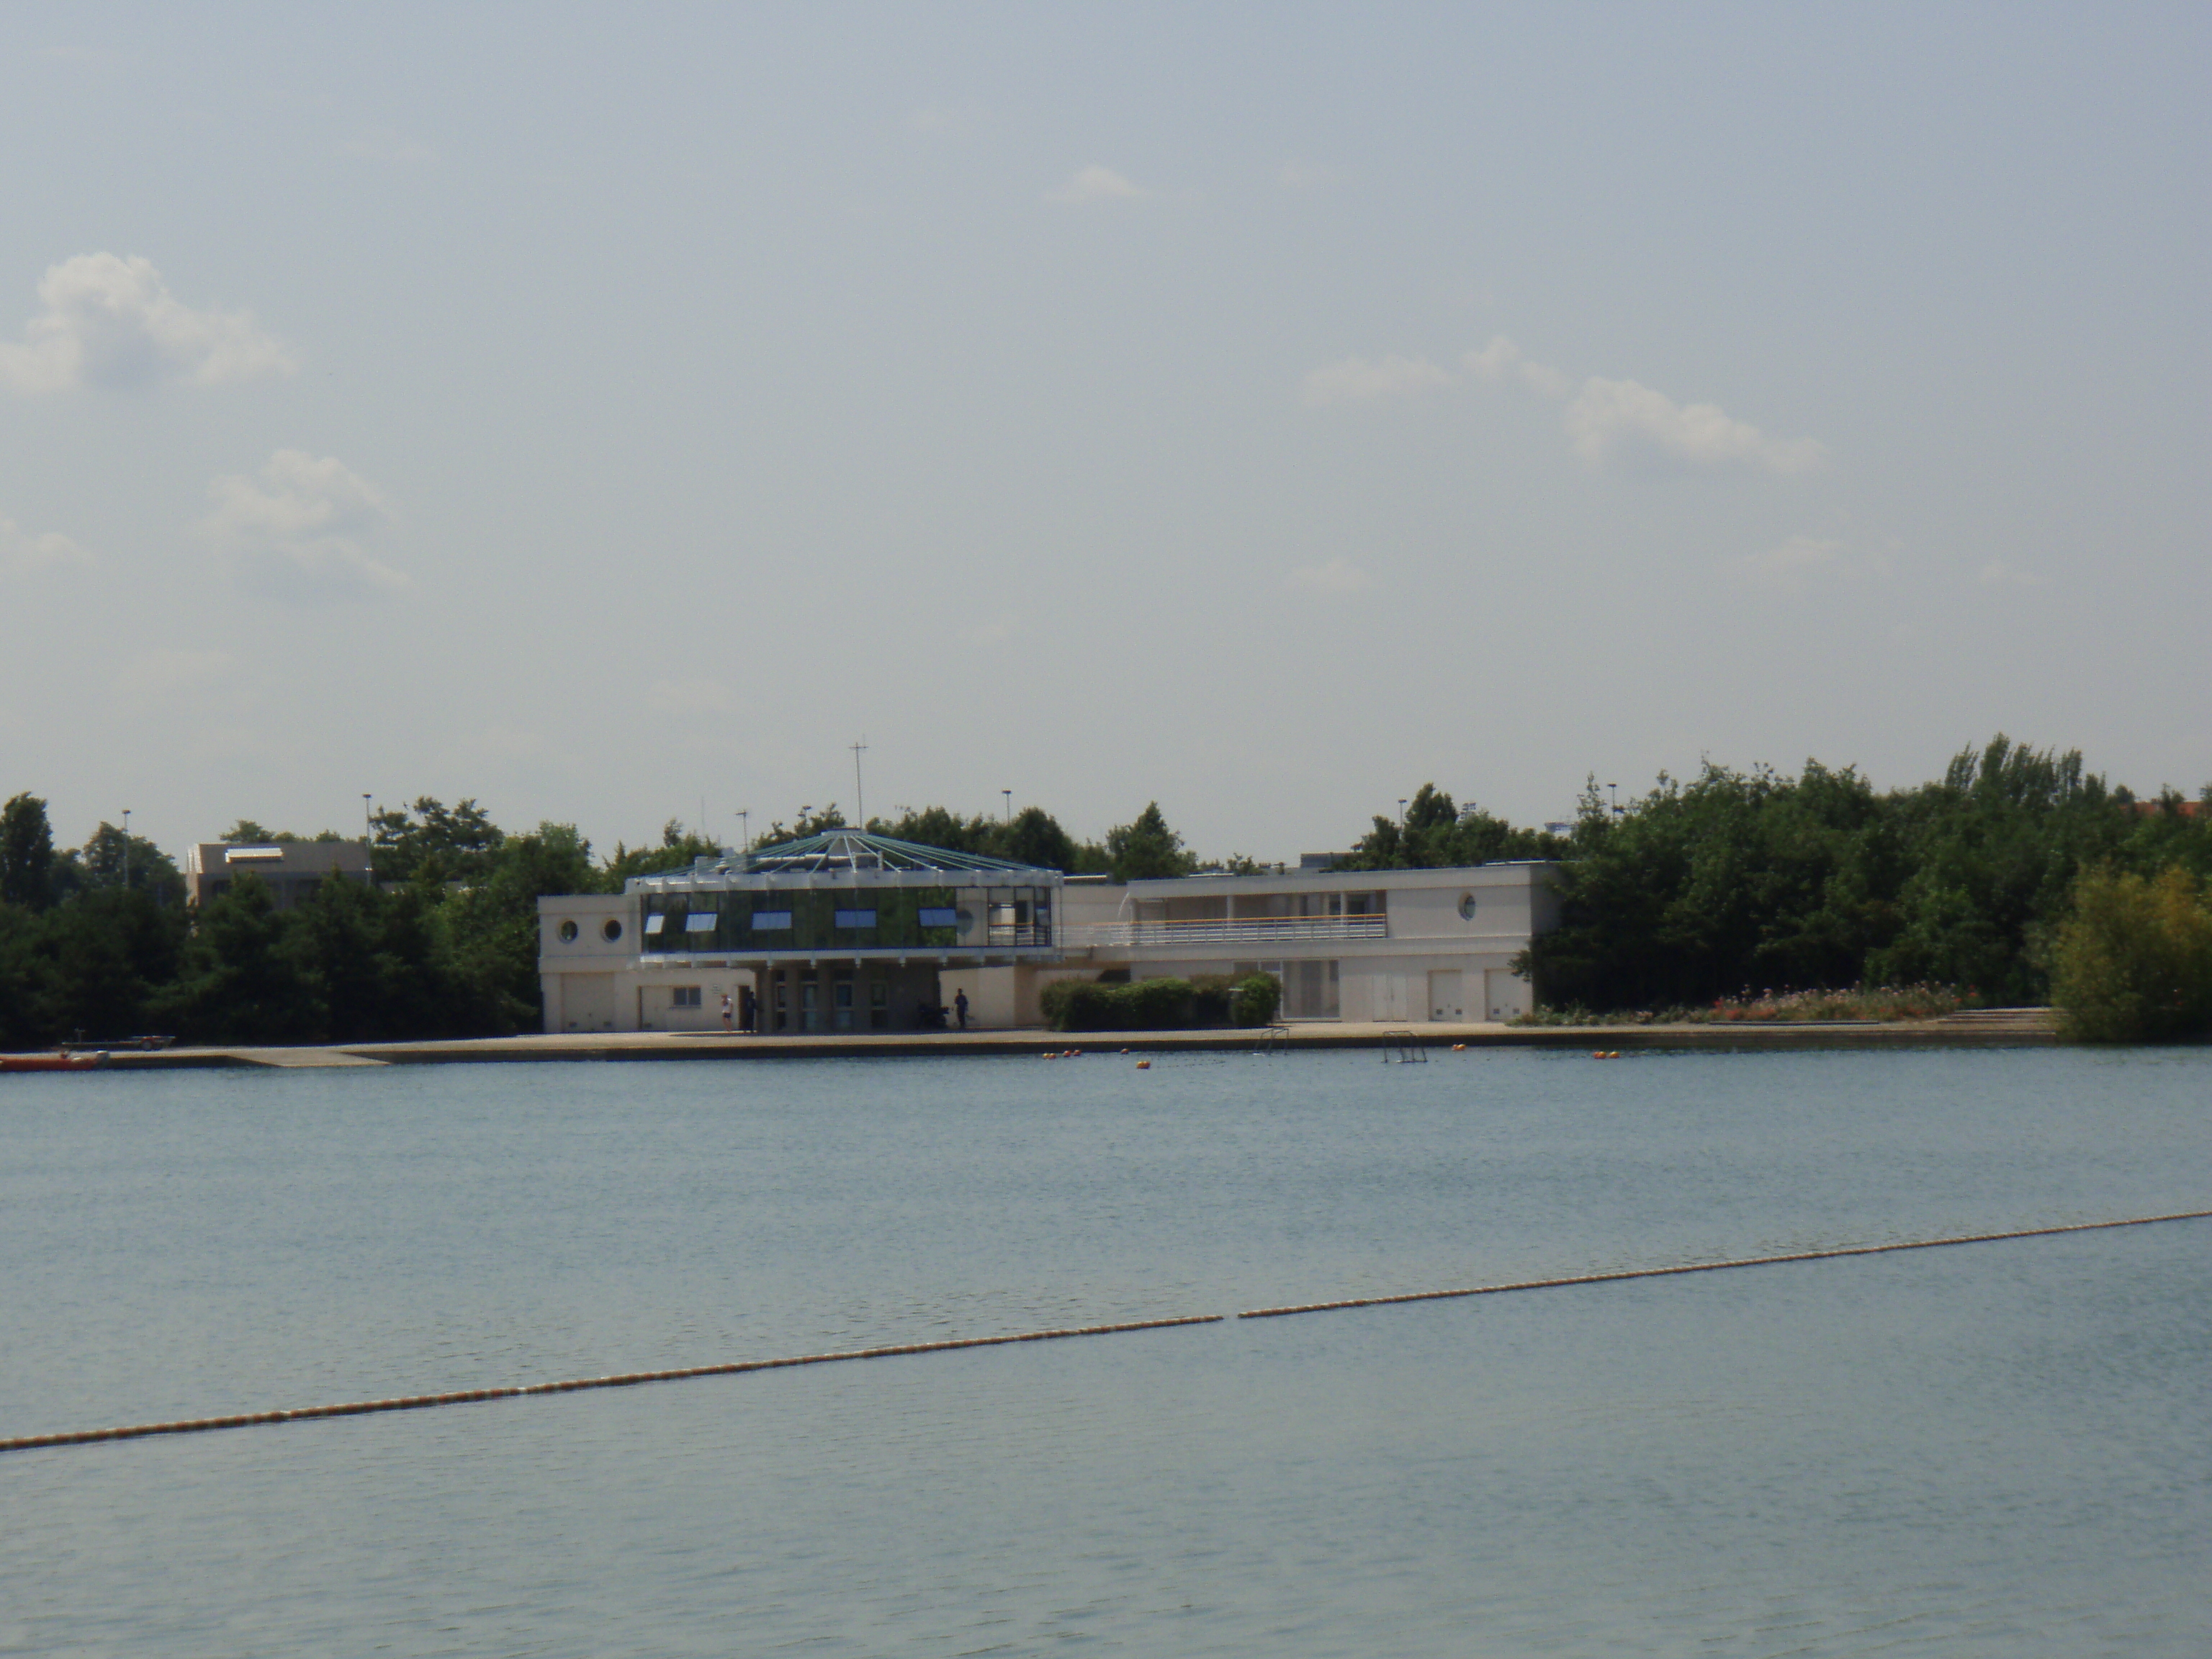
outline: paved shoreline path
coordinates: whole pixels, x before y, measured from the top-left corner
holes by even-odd
[[[1758,1051],[2048,1046],[2057,1041],[2049,1010],[2023,1009],[1970,1013],[1918,1022],[1742,1023],[1559,1027],[1475,1023],[1406,1024],[1330,1022],[1261,1029],[1127,1032],[980,1031],[753,1036],[713,1031],[525,1035],[508,1037],[321,1046],[176,1048],[149,1052],[113,1051],[106,1070],[240,1066],[308,1069],[350,1068],[380,1065],[568,1060],[651,1060],[1065,1054],[1073,1049],[1087,1058],[1131,1054],[1291,1052],[1344,1048],[1540,1048],[1613,1054],[1652,1050]]]

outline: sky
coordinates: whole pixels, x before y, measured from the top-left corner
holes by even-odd
[[[1157,801],[1196,851],[1275,860],[1346,845],[1425,781],[1523,823],[1566,818],[1589,778],[1631,794],[1705,763],[1856,766],[1881,787],[1915,784],[1993,734],[2066,750],[2138,792],[2212,781],[2205,635],[2212,605],[2212,9],[2194,6],[313,6],[18,8],[0,71],[0,793],[44,795],[64,844],[107,818],[177,851],[243,817],[302,833],[359,825],[363,803],[472,797],[508,829],[573,822],[605,854],[678,817],[726,841],[854,794],[860,740],[866,808],[1045,806],[1087,838]]]

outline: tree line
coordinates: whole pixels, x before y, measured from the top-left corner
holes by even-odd
[[[25,792],[0,805],[0,1049],[155,1033],[212,1043],[349,1042],[512,1034],[540,1028],[537,901],[541,896],[621,891],[628,878],[687,866],[726,849],[672,818],[656,845],[617,848],[603,861],[573,825],[546,823],[520,835],[502,830],[472,799],[451,806],[428,796],[370,818],[371,880],[327,878],[301,903],[281,911],[269,886],[250,872],[231,875],[227,890],[198,907],[184,905],[185,879],[175,861],[152,843],[103,822],[82,848],[56,848],[44,799]],[[1078,842],[1038,807],[997,821],[931,807],[870,820],[869,831],[1073,873],[1097,872],[1120,880],[1188,873],[1197,863],[1154,802],[1097,842]],[[359,840],[327,830],[306,837],[240,817],[218,839],[232,845]],[[835,804],[772,824],[755,847],[846,826]]]
[[[1648,793],[1614,810],[1592,781],[1583,793],[1556,882],[1561,925],[1535,940],[1523,960],[1546,1003],[1604,1011],[1690,1006],[1747,993],[1931,982],[1960,988],[1991,1006],[2040,1004],[2051,997],[2066,928],[2078,921],[2077,888],[2090,874],[2146,881],[2172,869],[2201,896],[2212,868],[2212,787],[2193,801],[2171,790],[2143,800],[2086,769],[2080,753],[2039,751],[1999,736],[1981,748],[1960,750],[1938,781],[1880,793],[1855,770],[1808,763],[1798,775],[1709,765],[1687,783],[1663,776]]]
[[[1591,781],[1566,834],[1520,827],[1425,783],[1334,860],[1342,870],[1449,867],[1507,860],[1555,860],[1559,922],[1521,961],[1545,1005],[1601,1012],[1694,1006],[1745,994],[1937,982],[1995,1005],[2044,1002],[2057,986],[2082,1036],[2170,1035],[2212,1026],[2212,793],[2139,799],[2087,769],[2079,753],[2041,751],[2001,737],[1955,756],[1940,780],[1881,792],[1855,769],[1705,767],[1615,806]],[[22,793],[0,807],[0,1047],[158,1031],[212,1042],[356,1041],[504,1034],[538,1027],[536,900],[542,895],[618,891],[629,878],[678,868],[726,849],[672,818],[658,842],[599,859],[573,825],[507,833],[468,799],[449,807],[428,796],[372,818],[373,884],[331,879],[288,912],[249,874],[197,910],[182,906],[182,875],[159,848],[103,823],[82,848],[55,849],[43,800]],[[922,844],[1119,881],[1263,867],[1239,855],[1201,865],[1154,802],[1096,841],[1078,841],[1042,807],[997,818],[933,805],[870,818],[867,830]],[[846,826],[834,803],[769,825],[755,847]],[[222,839],[234,842],[301,840],[241,818]]]

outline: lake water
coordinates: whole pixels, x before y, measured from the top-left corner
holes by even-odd
[[[0,1654],[915,1654],[2203,1656],[2212,1636],[2212,1221],[989,1350],[0,1457]],[[0,1436],[1721,1258],[2212,1207],[2212,1051],[1586,1057],[1488,1051],[1383,1066],[1370,1054],[975,1060],[525,1066],[13,1077],[0,1081]]]

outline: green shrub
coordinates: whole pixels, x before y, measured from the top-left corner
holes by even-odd
[[[2051,951],[2053,994],[2063,1034],[2074,1041],[2117,1042],[2166,1040],[2212,1034],[2212,896],[2203,883],[2177,866],[2148,878],[2098,866],[2076,881]]]
[[[1202,976],[1195,981],[1161,978],[1121,983],[1064,980],[1048,986],[1041,994],[1042,1007],[1050,1030],[1066,1031],[1176,1030],[1223,1025],[1266,1024],[1272,1020],[1281,994],[1279,985],[1271,975],[1258,974],[1236,980],[1225,975]]]

